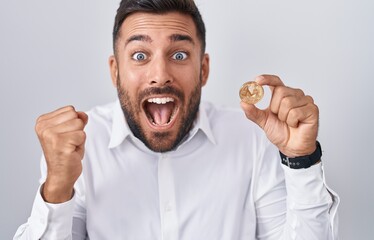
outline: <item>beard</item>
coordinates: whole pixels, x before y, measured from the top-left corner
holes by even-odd
[[[201,79],[192,92],[190,97],[186,99],[185,94],[181,91],[170,86],[159,88],[152,87],[144,90],[139,94],[135,102],[132,102],[129,94],[127,90],[121,86],[121,81],[118,75],[117,80],[117,91],[122,110],[128,125],[133,134],[147,146],[151,150],[155,152],[165,152],[174,150],[182,141],[186,137],[192,126],[195,119],[196,119],[200,103],[201,95],[201,87],[202,89]],[[179,128],[176,135],[174,137],[171,132],[152,132],[147,136],[143,127],[141,126],[140,121],[142,107],[141,103],[147,96],[151,96],[153,94],[167,94],[175,96],[180,100],[179,119]],[[185,101],[189,101],[185,110]]]

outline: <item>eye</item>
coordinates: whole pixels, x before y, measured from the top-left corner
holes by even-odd
[[[177,52],[173,54],[172,58],[179,61],[185,60],[187,57],[188,56],[187,53],[183,52]]]
[[[143,52],[137,52],[132,55],[132,59],[136,60],[137,61],[143,61],[147,59],[147,55]]]

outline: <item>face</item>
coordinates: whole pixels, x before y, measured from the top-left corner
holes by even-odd
[[[172,151],[188,133],[196,116],[200,101],[201,89],[207,81],[209,70],[209,55],[201,53],[201,44],[198,38],[194,22],[190,16],[174,12],[165,14],[135,13],[126,18],[121,27],[119,37],[116,43],[116,55],[110,57],[109,61],[113,83],[117,90],[124,114],[132,132],[152,150],[158,152]]]

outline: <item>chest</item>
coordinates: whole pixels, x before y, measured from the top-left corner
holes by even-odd
[[[248,231],[245,226],[254,225],[249,223],[253,218],[254,214],[251,210],[250,198],[251,178],[251,160],[244,158],[242,153],[224,153],[216,151],[212,148],[197,148],[187,154],[155,154],[151,155],[135,149],[126,149],[126,151],[101,153],[89,156],[85,166],[85,173],[87,221],[87,230],[91,239],[107,239],[108,232],[114,235],[109,239],[117,239],[113,236],[123,239],[240,239],[241,234]]]

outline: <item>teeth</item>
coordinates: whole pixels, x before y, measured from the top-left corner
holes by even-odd
[[[169,102],[174,102],[174,99],[169,97],[166,97],[162,98],[151,98],[147,100],[149,103],[164,104],[168,103]]]

